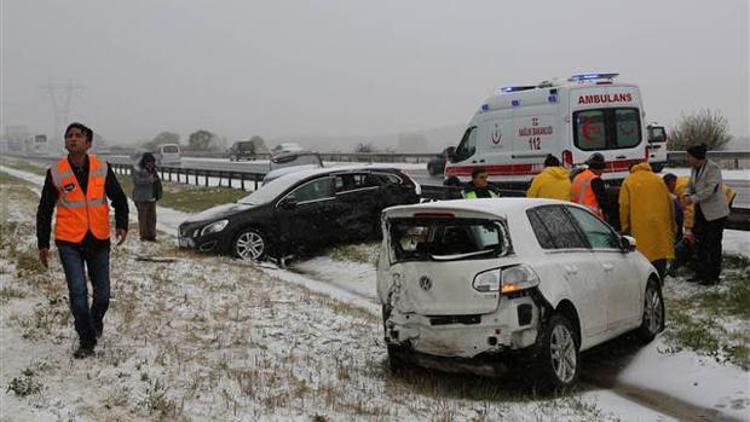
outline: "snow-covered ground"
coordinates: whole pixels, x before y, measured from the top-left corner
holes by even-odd
[[[552,420],[589,419],[666,420],[691,416],[680,404],[689,403],[709,419],[730,418],[749,421],[748,372],[728,364],[720,364],[689,351],[664,355],[661,339],[635,353],[627,367],[619,373],[611,390],[591,386],[564,399],[534,399],[472,377],[458,378],[419,372],[408,380],[390,375],[384,365],[385,354],[380,332],[380,308],[375,299],[375,276],[373,264],[326,256],[298,262],[286,271],[269,264],[255,265],[224,258],[187,254],[174,250],[174,239],[167,238],[154,245],[131,240],[113,252],[113,300],[103,344],[96,358],[82,362],[69,360],[75,337],[65,303],[64,279],[58,262],[48,273],[32,274],[21,273],[4,240],[0,276],[0,288],[13,287],[25,295],[3,304],[0,388],[29,368],[43,380],[44,389],[23,399],[6,392],[1,405],[3,419],[122,419],[159,417],[209,419],[308,419],[317,414],[331,419]],[[7,212],[7,220],[20,227],[14,248],[34,256],[33,218],[34,198],[9,198],[4,189],[4,202],[14,204]],[[160,229],[173,236],[185,214],[158,207]],[[727,233],[724,244],[746,254],[747,232]],[[139,255],[177,255],[175,264],[137,261]],[[42,177],[0,166],[0,170],[41,185]],[[654,391],[650,401],[631,394],[634,387],[644,396]],[[660,403],[661,398],[675,399],[672,405]]]

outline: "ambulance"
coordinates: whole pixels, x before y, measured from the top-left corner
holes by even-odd
[[[545,158],[548,154],[558,157],[565,168],[580,167],[595,151],[603,154],[607,163],[602,177],[606,180],[623,180],[632,165],[647,159],[647,137],[640,91],[637,85],[617,82],[618,73],[586,73],[573,75],[567,79],[555,79],[534,85],[502,87],[484,102],[471,120],[455,152],[446,166],[444,174],[446,179],[455,177],[468,182],[473,168],[480,166],[488,171],[490,181],[506,186],[526,186],[536,174],[542,171]]]
[[[664,126],[654,122],[647,126],[647,136],[648,142],[647,153],[649,158],[649,162],[652,168],[656,172],[661,172],[668,162],[667,145],[667,134]]]

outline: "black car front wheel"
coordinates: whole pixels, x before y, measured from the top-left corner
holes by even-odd
[[[235,238],[233,245],[234,255],[241,259],[252,260],[258,261],[262,260],[267,256],[269,247],[267,239],[263,233],[259,230],[254,228],[249,228],[241,231]]]

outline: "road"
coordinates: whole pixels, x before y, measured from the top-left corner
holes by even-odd
[[[231,162],[226,159],[194,158],[183,158],[183,166],[188,167],[202,169],[216,169],[246,171],[257,172],[268,172],[268,160]],[[419,169],[413,168],[416,166],[412,164],[393,163],[397,167],[402,167],[407,166],[406,171],[420,184],[426,186],[442,186],[443,176],[431,176],[425,168]],[[727,180],[726,183],[735,190],[738,194],[733,207],[742,208],[750,208],[750,180]],[[355,163],[345,163],[346,164],[357,164]],[[338,165],[344,163],[336,163]]]

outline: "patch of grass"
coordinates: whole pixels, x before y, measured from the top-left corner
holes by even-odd
[[[337,260],[344,260],[362,263],[367,263],[376,264],[379,252],[380,242],[374,241],[360,244],[348,244],[335,246],[328,249],[325,254],[330,257]]]
[[[25,292],[13,286],[8,285],[4,285],[0,290],[0,303],[6,303],[12,299],[21,298],[25,297]]]
[[[740,272],[727,274],[724,280],[726,288],[719,290],[712,290],[696,294],[688,299],[694,302],[699,308],[704,310],[708,314],[732,316],[738,317],[746,320],[750,320],[750,268]]]
[[[157,379],[155,382],[151,383],[147,389],[145,398],[140,404],[146,408],[150,415],[156,416],[160,420],[174,420],[182,414],[182,408],[173,400],[168,398],[167,395],[168,387]]]
[[[741,270],[750,267],[750,258],[744,255],[725,253],[722,257],[722,264],[725,269],[739,269]]]
[[[221,204],[232,203],[248,195],[248,192],[237,189],[225,187],[209,187],[190,185],[163,180],[163,197],[158,203],[158,205],[187,212],[198,212]],[[129,174],[118,174],[117,178],[127,196],[132,198],[133,186],[132,179]]]
[[[46,175],[47,167],[46,165],[36,164],[21,160],[15,160],[11,161],[5,161],[1,164],[15,169],[32,173],[39,175],[44,176]]]
[[[12,378],[5,392],[12,392],[19,396],[23,397],[40,392],[43,388],[43,384],[37,378],[35,373],[32,369],[28,368],[22,371],[21,376]]]
[[[46,270],[41,263],[38,256],[38,251],[29,249],[18,254],[16,258],[16,266],[18,278],[26,276],[40,274],[44,273]]]

